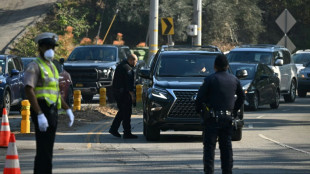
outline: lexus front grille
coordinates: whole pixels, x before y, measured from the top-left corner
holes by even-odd
[[[173,103],[172,107],[169,112],[168,117],[173,118],[199,118],[199,114],[196,113],[195,106],[195,101],[198,91],[186,91],[172,90],[173,93],[176,98],[174,103]]]

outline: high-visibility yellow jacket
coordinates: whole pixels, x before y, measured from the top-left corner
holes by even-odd
[[[36,61],[41,71],[41,76],[43,80],[43,86],[41,87],[35,87],[35,92],[36,98],[44,98],[49,106],[52,104],[57,103],[57,108],[60,109],[61,107],[61,102],[59,86],[59,74],[57,69],[53,63],[51,61],[51,65],[52,65],[55,72],[55,74],[53,73],[51,69],[41,58],[38,58],[34,61]]]

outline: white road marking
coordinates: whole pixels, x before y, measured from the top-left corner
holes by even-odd
[[[290,110],[291,109],[285,109],[281,111],[286,112]]]
[[[253,128],[253,126],[254,125],[250,124],[249,123],[248,128]]]
[[[255,118],[261,118],[265,116],[266,115],[261,115],[259,116]]]
[[[260,137],[267,140],[275,143],[283,147],[294,150],[300,152],[304,153],[308,155],[310,155],[310,152],[309,152],[299,149],[293,147],[279,142],[270,138],[267,137],[262,134],[259,134]]]

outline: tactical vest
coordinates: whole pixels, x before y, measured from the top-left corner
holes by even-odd
[[[35,92],[36,98],[44,98],[48,105],[49,106],[52,104],[57,103],[57,108],[60,109],[61,107],[61,102],[59,86],[59,80],[58,82],[59,76],[58,71],[54,64],[51,61],[51,64],[55,72],[55,76],[51,69],[41,58],[38,58],[34,61],[36,61],[41,71],[41,75],[43,82],[43,86],[41,87],[35,87]]]

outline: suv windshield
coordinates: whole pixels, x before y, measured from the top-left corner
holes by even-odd
[[[80,47],[73,50],[73,51],[68,58],[68,61],[78,61],[82,60],[99,61],[116,61],[116,48],[110,47]]]
[[[158,63],[156,69],[156,76],[163,77],[194,77],[207,76],[214,72],[214,68],[213,67],[216,56],[217,55],[205,54],[176,54],[178,55],[163,54],[158,61]]]
[[[294,54],[292,57],[294,61],[295,64],[305,64],[309,62],[310,62],[310,53],[302,53],[300,54]]]
[[[259,63],[270,65],[273,55],[271,52],[263,52],[245,51],[231,51],[228,55],[227,57],[229,62],[238,62],[255,63]]]

